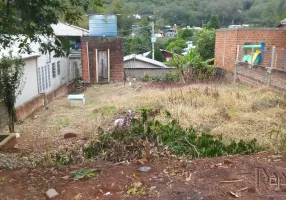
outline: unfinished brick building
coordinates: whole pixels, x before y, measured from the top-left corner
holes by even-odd
[[[216,36],[215,57],[215,66],[233,74],[235,80],[248,83],[252,85],[266,85],[278,91],[286,92],[286,31],[284,21],[283,21],[275,28],[253,28],[231,29],[223,29],[217,30]],[[265,48],[262,52],[263,58],[259,65],[251,65],[242,61],[244,53],[244,44],[246,43],[259,44],[263,42],[265,44]]]
[[[102,37],[84,36],[81,41],[82,51],[82,75],[84,83],[108,83],[112,81],[123,81],[124,75],[123,59],[124,55],[123,43],[123,39],[115,37]]]

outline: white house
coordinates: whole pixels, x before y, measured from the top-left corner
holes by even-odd
[[[14,44],[11,48],[7,49],[0,49],[0,56],[7,55],[10,51],[12,55],[19,56],[23,58],[25,63],[23,80],[24,86],[23,84],[21,95],[19,95],[16,101],[16,108],[22,106],[31,100],[35,98],[40,94],[47,94],[72,81],[76,78],[75,72],[78,71],[74,68],[78,68],[79,73],[81,71],[81,67],[80,58],[81,52],[80,50],[72,51],[72,54],[68,57],[55,57],[53,52],[46,54],[42,54],[39,50],[39,44],[31,43],[30,47],[34,52],[30,54],[24,53],[19,53],[18,44]],[[52,26],[56,35],[64,37],[69,35],[77,40],[81,38],[80,37],[89,33],[87,30],[77,27],[61,23]]]
[[[142,78],[147,75],[150,77],[161,76],[165,76],[167,72],[168,72],[172,71],[177,69],[176,68],[170,67],[161,62],[139,55],[132,54],[124,57],[124,70],[125,76],[134,78],[134,77],[138,78]]]
[[[184,55],[184,56],[188,54],[189,51],[190,53],[190,50],[195,48],[197,46],[194,46],[192,41],[188,41],[186,42],[187,48],[184,48],[183,51],[182,55]]]
[[[11,52],[13,56],[18,56],[23,58],[25,65],[23,69],[23,80],[22,90],[16,101],[16,107],[22,106],[22,105],[31,100],[37,96],[41,93],[48,93],[56,89],[63,84],[68,83],[68,58],[66,57],[55,58],[53,53],[47,55],[43,54],[39,51],[39,44],[32,43],[30,46],[34,53],[29,54],[25,53],[19,53],[18,44],[14,44],[11,48],[7,49],[2,49],[0,52],[0,57],[7,55]]]

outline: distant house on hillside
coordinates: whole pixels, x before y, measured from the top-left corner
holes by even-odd
[[[187,55],[188,52],[190,52],[190,50],[195,48],[197,46],[194,46],[192,41],[188,41],[186,42],[187,48],[184,48],[183,51],[182,55]]]
[[[244,28],[249,28],[249,25],[247,24],[243,24],[241,25],[231,25],[227,27],[231,29]]]
[[[129,77],[133,77],[142,78],[147,75],[151,77],[160,76],[165,76],[166,73],[177,69],[175,68],[166,66],[164,63],[139,55],[132,54],[124,57],[124,68],[125,76]]]
[[[194,27],[188,26],[185,28],[182,29],[196,30],[199,31],[203,29],[200,27]]]
[[[280,22],[276,27],[278,28],[285,29],[286,29],[286,18],[281,21]]]

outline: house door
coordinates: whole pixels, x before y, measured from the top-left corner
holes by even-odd
[[[98,81],[101,82],[108,82],[108,73],[109,75],[108,68],[108,52],[106,51],[98,51],[97,61],[98,71]]]

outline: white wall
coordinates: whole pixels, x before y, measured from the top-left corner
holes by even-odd
[[[24,83],[21,95],[18,96],[16,102],[15,106],[17,107],[22,105],[32,99],[38,95],[38,89],[37,70],[37,58],[33,58],[29,59],[26,59],[25,62],[23,79]]]
[[[24,85],[22,89],[22,94],[18,96],[15,106],[18,107],[24,104],[35,97],[40,93],[48,93],[56,89],[60,86],[69,82],[68,73],[69,75],[69,62],[67,57],[55,58],[51,56],[50,62],[47,62],[47,55],[42,55],[36,58],[26,59],[25,61],[23,81],[24,81]],[[42,82],[42,77],[39,77],[39,73],[44,66],[44,71],[49,69],[49,73],[47,73],[47,79],[49,83],[47,84],[48,86],[45,85],[45,89],[41,91],[40,82]],[[56,77],[53,78],[52,67],[53,62],[55,64],[56,68]],[[60,73],[58,76],[57,65],[58,60],[60,63]],[[74,76],[70,78],[71,82],[74,78]],[[46,77],[43,78],[46,80]],[[41,78],[41,81],[38,80]],[[45,71],[44,75],[46,74]]]
[[[47,78],[49,78],[51,82],[51,86],[50,86],[44,90],[42,90],[42,93],[48,93],[56,89],[60,86],[66,83],[68,83],[68,59],[67,57],[63,57],[57,58],[53,57],[53,54],[52,54],[50,59],[50,63],[48,60],[47,62],[47,55],[41,55],[38,59],[38,69],[40,70],[41,66],[42,67],[48,66],[48,68],[50,72],[50,77]],[[53,78],[52,67],[53,63],[55,63],[56,68],[56,76],[54,77]],[[57,66],[57,62],[60,61],[60,75],[58,75]]]

